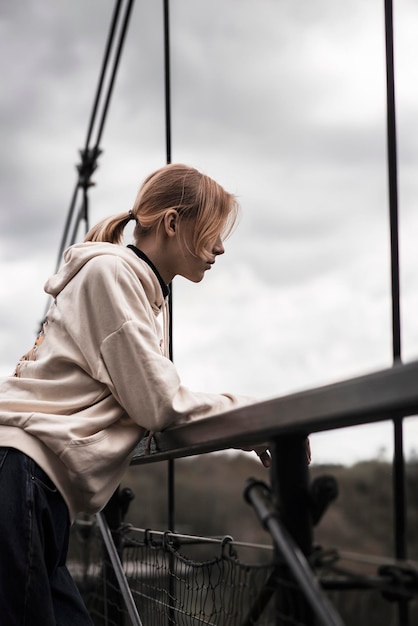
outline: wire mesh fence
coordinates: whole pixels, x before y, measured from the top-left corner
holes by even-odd
[[[273,551],[254,546],[232,543],[230,536],[221,539],[194,538],[135,529],[127,527],[116,538],[124,570],[142,622],[147,626],[243,626],[270,626],[279,624],[294,626],[303,626],[309,622],[309,612],[297,586],[292,580],[285,565],[276,558]],[[103,547],[99,530],[94,523],[86,522],[74,527],[69,568],[79,587],[96,626],[126,626],[130,621],[112,567]]]
[[[299,587],[292,578],[288,568],[271,546],[232,541],[232,537],[210,538],[139,529],[126,525],[113,534],[129,587],[142,622],[143,626],[311,626],[317,623]],[[318,548],[311,564],[322,587],[346,626],[379,626],[396,623],[397,601],[401,596],[408,600],[412,623],[418,619],[418,565],[413,562],[402,564],[394,561],[390,566],[381,566],[385,560]],[[107,554],[99,528],[94,518],[78,519],[73,527],[68,566],[82,594],[95,626],[130,626],[131,620],[112,565]]]

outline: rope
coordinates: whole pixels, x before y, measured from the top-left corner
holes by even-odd
[[[116,0],[115,6],[111,22],[96,93],[89,122],[84,149],[79,150],[81,161],[76,167],[78,174],[71,199],[59,248],[55,271],[58,271],[64,250],[76,241],[80,223],[84,220],[86,233],[89,229],[89,214],[88,189],[93,185],[92,176],[97,167],[97,159],[103,151],[99,146],[107,116],[119,64],[134,0],[128,0],[123,18],[120,17],[123,0]],[[106,95],[100,118],[98,129],[93,147],[89,146],[96,121],[112,50],[116,45],[116,50]],[[40,328],[45,320],[50,304],[51,298],[48,298]],[[80,208],[75,216],[77,198],[81,190],[82,198]],[[117,42],[115,44],[118,22],[122,21]]]
[[[86,225],[86,233],[88,229],[88,189],[94,184],[91,179],[93,173],[97,167],[97,160],[102,152],[100,144],[108,111],[123,47],[134,0],[128,0],[123,17],[121,12],[123,0],[117,0],[115,6],[108,37],[89,124],[84,149],[80,150],[81,162],[77,165],[78,175],[70,205],[59,250],[56,268],[58,270],[65,248],[73,244],[76,240],[80,222],[84,220]],[[105,97],[98,123],[98,130],[92,147],[90,144],[92,135],[96,122],[112,51],[116,45],[116,50]],[[80,209],[74,219],[75,209],[78,193],[81,189],[83,193],[82,204]],[[122,22],[118,35],[117,30],[119,22]]]

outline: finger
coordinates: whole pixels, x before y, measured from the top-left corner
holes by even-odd
[[[271,459],[269,454],[267,450],[262,451],[264,452],[257,452],[258,455],[264,467],[269,468],[271,464]]]
[[[308,437],[306,440],[306,455],[308,464],[312,463],[311,462],[311,450],[310,441]]]

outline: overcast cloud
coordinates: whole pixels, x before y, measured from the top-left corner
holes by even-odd
[[[276,0],[173,0],[171,4],[173,160],[194,164],[238,195],[242,208],[240,224],[226,246],[227,253],[199,286],[180,279],[174,285],[174,358],[184,382],[195,389],[249,394],[263,399],[381,369],[391,365],[390,283],[385,111],[384,18],[382,1]],[[113,7],[111,0],[91,0],[57,3],[50,0],[0,2],[1,137],[0,168],[0,374],[10,374],[18,357],[31,346],[45,308],[44,281],[53,271],[75,180],[79,149],[83,147]],[[90,221],[130,208],[141,180],[165,161],[162,2],[136,0],[103,138],[103,151],[90,193]],[[418,90],[414,67],[418,45],[418,5],[410,1],[396,4],[395,23],[402,297],[403,356],[405,361],[418,357],[417,293],[418,179]],[[313,436],[314,461],[354,461],[392,450],[390,423]],[[418,433],[415,419],[409,419],[406,430],[406,448],[413,451]]]

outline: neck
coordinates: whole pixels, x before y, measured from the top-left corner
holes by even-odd
[[[173,267],[169,257],[167,246],[159,240],[158,236],[153,237],[149,236],[139,238],[135,241],[135,245],[146,255],[155,266],[164,282],[168,285],[173,279],[175,275],[171,268]]]

